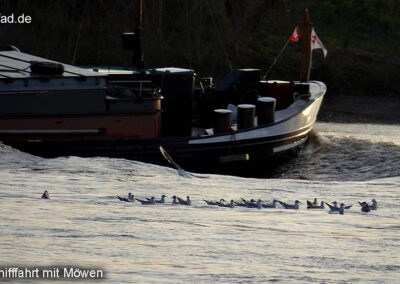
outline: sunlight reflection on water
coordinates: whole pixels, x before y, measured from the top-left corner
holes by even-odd
[[[184,282],[207,283],[220,282],[231,283],[280,281],[285,283],[314,282],[396,282],[400,275],[399,209],[400,152],[397,140],[391,138],[392,132],[400,128],[394,126],[377,128],[379,135],[370,138],[354,125],[317,124],[318,138],[310,142],[296,161],[278,179],[250,179],[205,174],[205,178],[183,179],[173,169],[118,159],[96,158],[75,158],[40,159],[3,146],[0,150],[3,158],[0,164],[0,252],[2,265],[15,264],[20,266],[41,265],[65,265],[103,267],[107,274],[107,283],[169,283]],[[221,208],[207,205],[202,199],[218,200],[222,198],[238,200],[243,197],[270,201],[274,198],[293,203],[296,198],[303,202],[299,210],[238,208]],[[189,194],[194,203],[191,207],[166,205],[146,206],[117,201],[116,195],[126,196],[129,191],[141,198],[166,194],[168,204],[174,194],[184,197]],[[327,210],[306,210],[305,201],[315,198],[329,202],[337,200],[354,206],[343,215],[329,214]],[[379,201],[380,209],[369,213],[361,213],[357,201],[370,201],[373,197]],[[44,189],[49,191],[51,200],[39,199]]]

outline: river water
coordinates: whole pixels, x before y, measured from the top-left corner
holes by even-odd
[[[295,283],[399,283],[400,273],[400,127],[391,125],[317,123],[314,134],[297,159],[280,169],[280,175],[271,179],[256,179],[214,175],[200,175],[190,178],[183,178],[172,169],[120,159],[67,157],[52,159],[39,158],[0,145],[0,270],[9,267],[74,267],[99,269],[105,272],[104,280],[93,280],[89,283],[260,283],[270,282]],[[228,208],[208,206],[202,199],[218,200],[222,198],[238,200],[242,198],[262,199],[269,203],[273,198],[292,203],[297,199],[302,202],[299,210],[276,209]],[[307,210],[305,202],[314,198],[329,202],[336,201],[354,205],[342,215],[330,214],[328,210]],[[166,195],[168,204],[148,206],[118,201],[116,195],[126,196],[129,191],[139,198]],[[378,210],[362,214],[358,201],[370,201],[374,198],[380,203]],[[170,205],[172,195],[185,197],[190,194],[192,206]],[[48,279],[25,280],[27,283],[54,282]],[[40,199],[43,190],[49,190],[50,200]]]

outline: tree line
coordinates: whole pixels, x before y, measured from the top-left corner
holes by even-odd
[[[309,0],[303,1],[287,0],[283,1],[271,0],[143,0],[143,46],[145,63],[151,67],[174,66],[195,69],[199,77],[211,75],[221,79],[230,69],[252,67],[266,71],[302,18],[302,10],[307,6],[316,31],[328,50],[328,56],[324,60],[321,51],[314,51],[311,79],[322,80],[328,85],[329,93],[373,95],[389,95],[400,94],[396,85],[396,73],[400,66],[400,56],[397,51],[400,45],[400,0]],[[121,33],[134,30],[136,21],[136,1],[128,0],[0,0],[0,15],[29,15],[32,19],[31,24],[0,24],[1,45],[13,44],[25,52],[75,65],[103,65],[126,66],[130,64],[130,53],[121,48]],[[300,67],[300,44],[290,43],[270,75],[271,79],[298,80]]]

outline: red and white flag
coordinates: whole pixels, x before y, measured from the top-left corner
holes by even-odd
[[[312,28],[311,37],[311,50],[318,49],[322,49],[324,57],[324,58],[326,57],[328,52],[327,50],[320,39],[319,38],[314,29],[315,28]]]
[[[300,34],[300,29],[297,27],[296,26],[292,34],[289,39],[290,41],[294,42],[298,42],[301,35]]]

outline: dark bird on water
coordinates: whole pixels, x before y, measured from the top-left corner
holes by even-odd
[[[332,205],[328,203],[324,203],[329,207],[331,212],[335,211],[339,211],[340,209],[340,205],[338,208],[337,203],[337,201],[333,201],[335,202],[331,202],[334,204]],[[353,206],[351,205],[346,205],[348,206],[344,205],[342,202],[341,205],[343,204],[343,207],[343,208],[347,210],[348,209],[349,209]]]
[[[371,210],[377,210],[378,206],[378,202],[374,199],[372,199],[372,205],[370,206],[371,208]]]
[[[295,210],[299,209],[299,205],[301,202],[297,200],[296,200],[294,204],[289,204],[278,200],[279,203],[286,209],[295,209]]]
[[[318,202],[315,202],[317,200],[315,199],[314,198],[314,202],[309,201],[308,199],[307,202],[307,209],[324,209],[325,207],[325,202],[323,201],[322,200],[320,205],[318,205]]]
[[[257,202],[253,199],[251,199],[251,200],[247,205],[248,208],[254,208],[261,209],[262,207],[262,200],[260,199],[257,200]]]
[[[328,203],[326,203],[330,209],[330,213],[338,213],[342,215],[344,214],[344,210],[347,209],[351,208],[353,206],[351,205],[345,206],[344,203],[340,203],[340,205],[338,208],[337,206],[337,202],[334,202],[334,203],[336,206],[333,206]]]
[[[247,207],[249,203],[250,202],[243,198],[240,199],[244,202],[238,202],[234,201],[234,204],[237,206],[243,207]]]
[[[233,208],[234,206],[234,200],[231,200],[230,203],[226,204],[228,203],[221,202],[217,205],[220,207],[226,207]]]
[[[128,194],[128,197],[123,197],[117,196],[117,197],[120,201],[129,202],[135,202],[134,194],[133,196],[130,191]]]
[[[49,194],[47,190],[45,190],[42,195],[41,198],[44,199],[50,199]]]
[[[191,201],[189,196],[188,195],[186,200],[185,200],[179,197],[177,197],[178,201],[179,204],[189,206],[191,205]]]
[[[224,201],[224,199],[220,199],[220,201],[216,201],[204,200],[207,204],[207,205],[211,205],[215,206],[215,205],[219,206],[220,204],[224,204],[225,199]]]
[[[160,200],[155,200],[155,203],[160,204],[165,204],[165,199],[166,195],[163,194],[163,196],[162,194]],[[147,200],[151,200],[151,198],[146,198]]]
[[[264,203],[262,204],[262,208],[276,208],[276,206],[278,201],[274,199],[272,203],[270,204],[264,204]]]
[[[361,207],[361,211],[364,212],[369,212],[371,211],[371,207],[368,203],[364,201],[365,202],[357,202],[359,203]]]
[[[154,197],[149,198],[151,199],[145,200],[141,200],[136,198],[137,202],[138,201],[143,205],[153,205],[155,204],[155,200]]]

